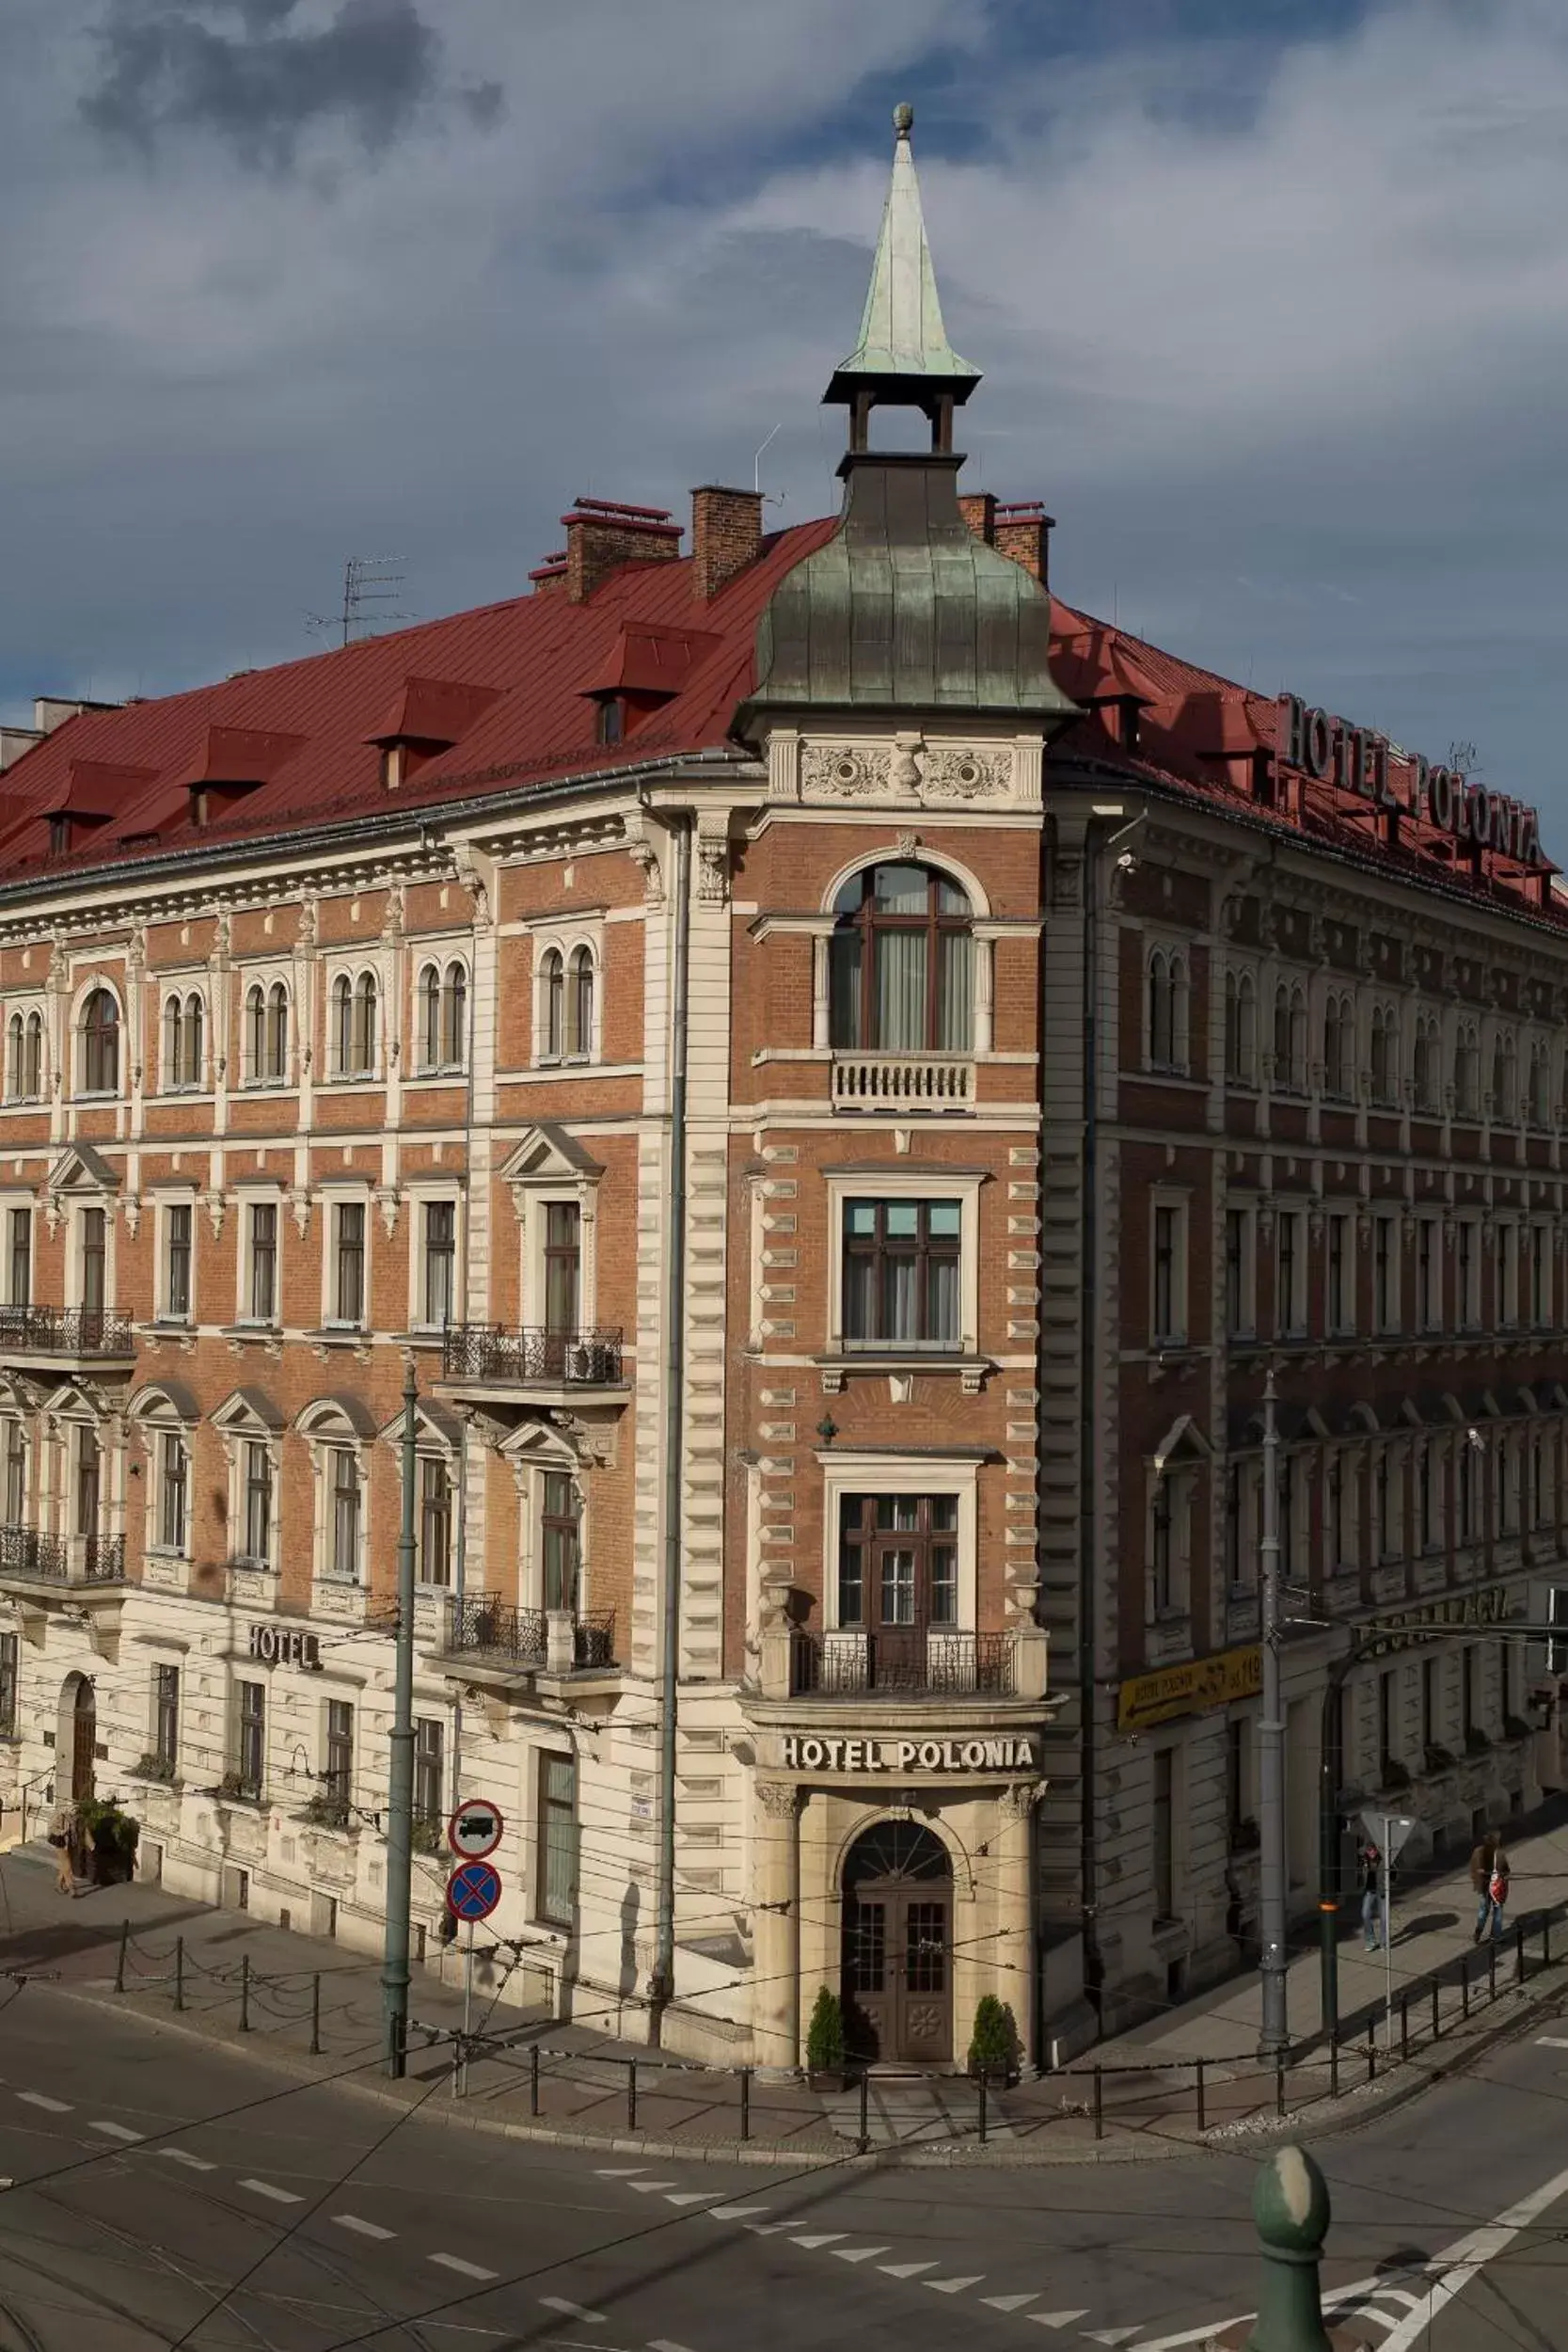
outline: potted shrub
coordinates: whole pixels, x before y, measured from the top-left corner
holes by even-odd
[[[806,2052],[807,2075],[810,2088],[821,2090],[843,2090],[845,2065],[844,2022],[841,1999],[826,1985],[820,1986],[808,2026]]]
[[[967,2058],[968,2072],[973,2078],[984,2075],[988,2081],[1005,2086],[1018,2080],[1021,2058],[1021,2043],[1012,2010],[995,1995],[986,1994],[977,2005]]]
[[[111,1802],[92,1800],[82,1804],[81,1818],[91,1839],[90,1876],[94,1884],[106,1885],[127,1883],[133,1876],[141,1823]]]

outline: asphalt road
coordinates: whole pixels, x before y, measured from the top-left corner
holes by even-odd
[[[0,2352],[484,2352],[542,2344],[571,2352],[933,2352],[971,2334],[985,2352],[1039,2344],[1174,2346],[1253,2307],[1252,2163],[1242,2153],[1151,2164],[1037,2169],[787,2172],[560,2151],[441,2128],[325,2085],[307,2085],[37,1982],[0,1993]],[[1336,2198],[1329,2288],[1354,2287],[1373,2341],[1390,2352],[1501,2352],[1568,2344],[1568,2030],[1535,2017],[1528,2038],[1396,2113],[1319,2149]]]

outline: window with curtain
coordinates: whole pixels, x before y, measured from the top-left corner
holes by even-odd
[[[89,1424],[82,1424],[77,1431],[76,1456],[76,1534],[92,1538],[97,1535],[100,1505],[102,1456],[96,1430]]]
[[[539,1876],[537,1908],[541,1921],[566,1929],[572,1926],[577,1891],[576,1763],[572,1756],[544,1753],[539,1756],[539,1811],[538,1831]]]
[[[340,975],[333,984],[331,1002],[333,1055],[334,1067],[339,1075],[348,1075],[353,1072],[354,1030],[354,1007],[353,983],[347,975]]]
[[[422,1324],[431,1329],[444,1329],[451,1322],[455,1295],[455,1203],[436,1200],[423,1203],[423,1274]]]
[[[41,1014],[35,1010],[27,1016],[24,1043],[22,1095],[24,1099],[35,1100],[42,1093],[43,1023]]]
[[[565,1051],[565,975],[563,960],[559,950],[551,949],[543,958],[540,968],[539,1034],[541,1057],[546,1060],[560,1060]]]
[[[541,1536],[543,1605],[546,1609],[576,1613],[578,1603],[580,1559],[580,1511],[577,1484],[569,1472],[546,1471],[542,1484]]]
[[[166,1212],[166,1287],[165,1314],[172,1320],[188,1321],[192,1311],[193,1210],[189,1203],[169,1204]]]
[[[160,1436],[160,1480],[158,1523],[158,1543],[163,1549],[177,1552],[184,1551],[188,1520],[189,1456],[182,1435],[166,1431]]]
[[[444,1824],[447,1807],[444,1765],[444,1724],[439,1719],[417,1718],[415,1724],[413,1810],[416,1823],[429,1834],[439,1831]]]
[[[337,1209],[336,1259],[334,1273],[333,1320],[341,1325],[357,1326],[363,1323],[365,1312],[365,1267],[366,1213],[363,1202],[341,1202]]]
[[[98,1208],[85,1208],[81,1213],[80,1234],[80,1304],[85,1316],[101,1316],[106,1308],[106,1260],[107,1243],[105,1212]]]
[[[438,967],[433,963],[423,966],[419,982],[419,1019],[420,1066],[427,1070],[438,1068],[441,1061],[441,990]]]
[[[252,1202],[248,1209],[248,1249],[249,1253],[247,1319],[255,1323],[271,1324],[277,1319],[277,1210],[276,1202]]]
[[[286,1078],[288,1066],[289,998],[285,984],[278,980],[268,991],[264,1040],[264,1059],[263,1073],[268,1079],[280,1080]]]
[[[23,1014],[19,1010],[10,1016],[8,1026],[7,1061],[7,1097],[12,1100],[21,1099],[24,1094],[22,1076],[24,1028]]]
[[[13,1529],[26,1525],[27,1478],[27,1442],[24,1428],[19,1421],[11,1420],[6,1423],[5,1461],[5,1524]]]
[[[245,1445],[243,1548],[245,1558],[261,1565],[269,1565],[273,1509],[273,1466],[267,1443],[249,1439]]]
[[[460,1069],[466,1066],[467,1056],[467,977],[465,966],[455,960],[447,968],[441,988],[441,1059],[447,1068]]]
[[[90,993],[83,1009],[81,1023],[81,1075],[84,1093],[111,1093],[118,1090],[119,1025],[118,1004],[108,989],[99,988]]]
[[[546,1202],[544,1248],[545,1320],[547,1332],[557,1335],[572,1335],[579,1326],[581,1273],[581,1214],[578,1202]]]
[[[252,1799],[261,1797],[265,1772],[265,1684],[245,1680],[236,1684],[236,1738],[234,1779],[236,1793]]]
[[[1226,983],[1226,1066],[1228,1082],[1244,1086],[1255,1086],[1257,1071],[1257,999],[1255,983],[1250,974],[1227,972]]]
[[[32,1210],[25,1206],[10,1208],[8,1223],[8,1259],[7,1304],[24,1309],[31,1303],[32,1233]]]
[[[180,1668],[171,1664],[157,1664],[154,1670],[154,1710],[152,1753],[165,1772],[172,1776],[179,1764]]]
[[[848,1200],[844,1206],[843,1260],[843,1336],[847,1345],[874,1347],[957,1348],[960,1343],[959,1281],[962,1212],[959,1200]]]
[[[572,951],[567,973],[565,1055],[570,1059],[589,1059],[593,1049],[594,1009],[594,969],[593,956],[587,946],[579,946]]]
[[[830,943],[830,1035],[834,1047],[889,1052],[968,1052],[973,1048],[974,946],[970,900],[957,885],[925,866],[898,863],[874,866],[850,878],[834,901],[835,929]]]
[[[852,1495],[841,1497],[838,1569],[838,1624],[844,1628],[892,1629],[956,1626],[958,1619],[958,1497],[951,1495]]]
[[[420,1462],[419,1580],[427,1585],[445,1586],[451,1581],[451,1553],[452,1489],[449,1467],[442,1458],[426,1456]]]
[[[378,993],[374,976],[367,972],[360,976],[354,992],[352,1034],[351,1068],[356,1074],[372,1074],[376,1067]]]
[[[327,1574],[343,1581],[357,1581],[360,1572],[361,1481],[356,1453],[346,1448],[333,1448],[328,1456],[331,1510]]]
[[[244,1068],[246,1084],[274,1083],[287,1075],[288,994],[281,980],[264,991],[261,984],[253,984],[246,993],[245,1015]],[[334,991],[334,1021],[339,1021],[341,1000]]]

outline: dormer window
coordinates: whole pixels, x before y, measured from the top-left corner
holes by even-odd
[[[53,856],[65,854],[71,849],[71,822],[69,815],[61,814],[49,817],[48,853]]]
[[[594,740],[603,745],[620,744],[626,733],[626,709],[624,697],[616,695],[595,697],[594,709]]]

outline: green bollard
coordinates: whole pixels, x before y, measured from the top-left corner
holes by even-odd
[[[1330,2220],[1330,2195],[1322,2172],[1305,2149],[1290,2143],[1275,2150],[1260,2166],[1253,2195],[1253,2212],[1263,2256],[1263,2276],[1258,2315],[1244,2352],[1333,2352],[1322,2313],[1319,2265]]]

